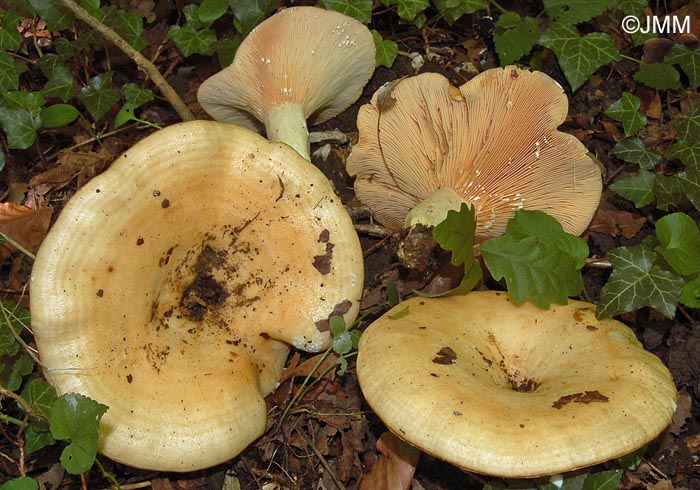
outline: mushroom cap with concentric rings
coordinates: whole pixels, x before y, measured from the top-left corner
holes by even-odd
[[[329,316],[342,315],[351,323],[358,311],[363,279],[362,253],[352,222],[321,171],[284,144],[274,144],[246,128],[204,120],[173,125],[141,140],[74,195],[62,211],[39,250],[31,276],[31,323],[47,379],[62,393],[78,392],[109,406],[100,424],[99,451],[108,457],[135,467],[161,470],[188,471],[218,464],[235,456],[264,431],[266,422],[265,396],[277,386],[290,345],[315,352],[330,344]]]
[[[539,477],[582,468],[630,453],[657,437],[670,422],[676,407],[676,390],[669,371],[658,358],[643,348],[629,327],[613,319],[596,319],[594,304],[571,300],[566,306],[554,305],[545,311],[528,302],[518,306],[503,292],[484,291],[442,298],[413,298],[401,303],[370,325],[360,338],[357,365],[359,384],[370,406],[390,430],[400,438],[426,452],[466,470],[502,477]]]

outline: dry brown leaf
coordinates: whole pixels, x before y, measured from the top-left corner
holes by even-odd
[[[691,413],[692,399],[690,395],[686,390],[678,391],[677,404],[677,409],[673,416],[671,424],[668,430],[675,435],[679,435],[681,432],[683,427],[688,419],[692,416]]]
[[[78,187],[103,170],[113,158],[113,155],[102,147],[99,152],[74,152],[66,151],[61,153],[57,160],[58,165],[51,169],[35,176],[30,181],[30,187],[38,194],[44,194],[52,190],[60,189],[70,183],[74,178],[79,177]]]
[[[399,439],[391,432],[384,432],[377,442],[377,449],[382,453],[377,462],[361,481],[360,490],[407,490],[411,485],[420,456],[420,451],[408,445]]]
[[[315,367],[323,355],[324,354],[319,354],[303,362],[302,364],[286,368],[279,383],[281,384],[293,377],[301,376],[305,377],[313,373],[314,377],[318,377],[328,368],[337,361],[338,357],[336,353],[331,353],[314,372]],[[333,374],[335,371],[331,371]]]
[[[622,234],[625,238],[630,239],[636,236],[646,222],[646,218],[635,213],[608,209],[602,207],[597,210],[589,227],[589,231],[606,234],[616,237]]]
[[[0,204],[0,232],[23,247],[33,252],[37,251],[49,228],[52,212],[52,208],[43,208],[35,210],[30,208],[12,203],[6,202]]]

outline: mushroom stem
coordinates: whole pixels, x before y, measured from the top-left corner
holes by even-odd
[[[282,142],[290,146],[294,149],[303,157],[307,160],[310,160],[310,149],[309,134],[303,107],[301,104],[294,104],[289,103],[280,105],[268,113],[264,120],[267,138],[271,141]]]
[[[459,211],[462,203],[467,202],[455,193],[451,188],[441,188],[434,192],[427,198],[411,209],[406,216],[404,224],[404,228],[410,228],[418,224],[422,224],[426,226],[433,227],[440,223],[446,218],[448,211],[452,210]]]

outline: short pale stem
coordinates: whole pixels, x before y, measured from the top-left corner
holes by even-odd
[[[309,134],[305,117],[302,106],[298,104],[283,104],[278,106],[268,113],[264,122],[266,129],[267,138],[271,141],[282,142],[292,147],[305,159],[310,160],[310,151]]]
[[[426,226],[435,226],[444,220],[449,210],[459,211],[462,203],[466,202],[463,198],[459,197],[452,189],[446,188],[441,188],[410,210],[406,217],[404,224],[404,228],[410,228],[418,224],[422,224]]]

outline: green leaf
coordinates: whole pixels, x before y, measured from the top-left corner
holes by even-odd
[[[648,64],[642,64],[641,68],[632,76],[635,80],[657,90],[664,90],[677,89],[681,87],[680,79],[680,75],[674,67],[665,63],[650,63]]]
[[[41,111],[41,115],[45,128],[54,128],[64,126],[73,122],[78,117],[80,113],[74,106],[67,104],[56,104],[46,108]]]
[[[660,243],[655,249],[673,268],[675,272],[683,276],[690,276],[700,272],[700,232],[696,223],[691,217],[684,213],[673,213],[660,218],[656,224],[656,235]]]
[[[0,94],[11,90],[15,90],[19,88],[19,77],[23,72],[27,70],[27,66],[22,63],[15,63],[14,58],[4,51],[0,51]]]
[[[207,29],[197,30],[189,24],[182,26],[171,26],[168,32],[168,36],[176,45],[186,58],[194,54],[210,55],[214,53],[215,44],[217,40],[216,35],[213,30]]]
[[[27,110],[19,109],[12,109],[0,106],[0,122],[7,136],[8,143],[8,147],[12,149],[27,149],[33,144],[37,136],[37,131],[41,126],[41,121],[40,117]]]
[[[126,101],[133,104],[134,108],[138,108],[144,104],[150,102],[154,99],[154,93],[149,89],[143,89],[139,88],[136,84],[132,83],[128,83],[123,86],[123,90]]]
[[[214,48],[219,60],[219,66],[224,67],[229,66],[233,60],[236,52],[241,43],[242,38],[239,33],[235,37],[228,39],[220,39],[215,43]]]
[[[679,159],[683,164],[696,170],[700,170],[700,138],[691,144],[676,142],[672,145],[666,155],[666,159]]]
[[[387,68],[391,68],[398,53],[398,46],[394,41],[388,40],[384,40],[379,32],[375,30],[371,30],[374,39],[376,50],[376,66],[384,66]]]
[[[354,18],[359,21],[366,24],[371,22],[372,0],[322,0],[321,3],[327,8],[344,14]]]
[[[72,12],[59,1],[53,0],[29,0],[32,6],[47,24],[47,27],[52,31],[61,31],[69,28],[74,18]]]
[[[594,473],[589,474],[585,480],[583,486],[583,490],[619,490],[621,480],[624,470],[618,469],[616,470],[611,470]]]
[[[280,3],[279,0],[229,0],[229,4],[233,12],[238,31],[244,36],[248,34],[251,30],[276,10]]]
[[[426,10],[430,6],[430,2],[427,0],[383,0],[382,3],[387,6],[397,5],[397,13],[400,18],[411,23],[415,24],[414,20]]]
[[[51,411],[50,424],[51,435],[58,440],[70,440],[70,444],[64,448],[60,458],[62,466],[71,474],[79,474],[83,473],[91,468],[95,460],[97,449],[99,421],[106,411],[108,407],[80,394],[74,393],[69,393],[60,397],[54,404]]]
[[[678,142],[690,145],[700,141],[700,105],[691,111],[689,117],[685,118],[679,118],[674,124],[675,130],[676,128]]]
[[[104,7],[104,16],[101,22],[110,27],[136,50],[140,51],[148,46],[148,42],[143,35],[143,21],[141,15],[135,11],[129,12],[113,7]]]
[[[530,17],[521,18],[518,14],[510,12],[502,14],[496,23],[497,28],[502,28],[506,30],[494,36],[495,48],[499,58],[500,65],[505,66],[513,63],[529,53],[537,42],[541,34],[539,27],[535,19]]]
[[[686,171],[675,175],[680,181],[687,197],[696,209],[700,210],[700,170],[693,169],[689,169]]]
[[[681,293],[680,300],[681,303],[690,308],[700,308],[700,277],[698,277],[689,282],[686,283],[683,288]]]
[[[198,13],[200,20],[206,24],[210,24],[221,17],[229,9],[228,0],[203,0],[200,5]]]
[[[21,109],[29,111],[33,113],[45,104],[45,99],[42,94],[38,92],[16,91],[10,91],[3,94],[2,97],[4,103],[8,108],[17,109]]]
[[[0,369],[0,385],[1,385],[10,391],[16,391],[21,387],[24,376],[31,374],[34,368],[34,361],[28,354],[24,353],[14,360],[11,366],[7,366],[3,373]]]
[[[34,413],[48,420],[50,420],[51,410],[58,397],[55,388],[45,381],[34,380],[29,382],[22,392],[21,396],[31,408]]]
[[[79,97],[96,122],[99,120],[111,109],[112,105],[119,101],[120,96],[118,91],[110,87],[112,74],[110,71],[101,75],[96,76],[91,79],[89,85],[81,89]]]
[[[632,452],[620,457],[615,460],[618,466],[632,471],[638,468],[643,461],[648,446],[646,445]]]
[[[621,57],[609,35],[601,33],[592,33],[581,37],[576,28],[570,25],[558,23],[549,28],[539,39],[539,44],[550,49],[555,53],[560,66],[574,92],[599,68]]]
[[[0,486],[0,490],[38,490],[39,486],[38,482],[34,479],[30,477],[25,476],[11,479]]]
[[[488,6],[488,2],[484,0],[434,0],[434,5],[440,13],[450,25],[454,24],[458,19],[464,15],[473,13],[477,11],[486,9]]]
[[[66,102],[74,97],[74,79],[69,69],[64,65],[56,65],[48,77],[48,81],[40,92],[46,97],[57,97]]]
[[[330,317],[329,322],[330,326],[330,330],[333,336],[339,335],[343,333],[347,330],[346,324],[343,317],[338,315],[334,315]]]
[[[655,178],[655,173],[640,169],[639,173],[633,176],[619,179],[609,185],[610,190],[627,199],[633,202],[637,208],[641,208],[654,202],[654,195],[653,190]]]
[[[641,103],[639,98],[628,92],[624,92],[621,98],[610,106],[605,112],[606,115],[615,120],[623,123],[625,135],[629,137],[637,133],[646,123],[646,116],[638,111]]]
[[[479,247],[485,263],[494,278],[498,280],[505,278],[510,295],[518,304],[529,299],[542,308],[548,308],[552,301],[565,305],[569,297],[578,294],[584,285],[579,271],[588,253],[587,247],[581,239],[572,235],[565,233],[561,225],[555,219],[540,211],[527,211],[521,210],[509,221],[504,235],[486,241]]]
[[[571,24],[578,24],[589,20],[602,14],[607,10],[613,8],[614,0],[598,0],[594,1],[588,0],[544,0],[543,3],[548,16],[554,21]]]
[[[606,254],[613,267],[613,271],[601,292],[596,314],[598,318],[609,317],[639,309],[645,306],[650,306],[669,318],[674,316],[676,308],[684,283],[684,279],[670,271],[663,270],[653,263],[653,252],[651,248],[643,244],[632,247],[624,247],[611,250]]]
[[[1,12],[2,25],[0,27],[0,50],[14,52],[22,45],[23,37],[16,28],[21,20],[22,16],[11,10],[5,10]]]
[[[653,169],[662,159],[662,155],[654,151],[647,150],[642,140],[636,137],[632,137],[619,142],[615,146],[611,151],[613,155],[626,162],[638,164],[640,168],[647,170]]]
[[[466,262],[470,263],[474,255],[473,251],[476,226],[475,207],[462,203],[459,211],[453,210],[449,210],[444,220],[434,227],[433,232],[433,237],[443,250],[451,251],[451,263],[456,266]]]
[[[332,350],[341,356],[351,352],[353,345],[352,339],[349,332],[344,332],[333,338],[333,345]]]
[[[25,450],[29,453],[35,452],[45,447],[55,444],[56,441],[51,434],[47,424],[31,423],[26,429],[24,433],[25,441]]]
[[[2,300],[0,303],[0,357],[13,356],[19,351],[19,344],[16,338],[29,323],[29,313],[27,310],[20,308],[17,304],[10,300]]]
[[[0,149],[0,171],[1,171],[5,168],[6,162],[6,158],[4,150]]]
[[[656,207],[661,210],[668,211],[669,207],[680,208],[688,203],[688,199],[683,188],[682,182],[676,175],[668,176],[658,173],[654,175],[653,193],[656,199]]]
[[[691,89],[697,90],[700,86],[700,50],[696,49],[692,50],[685,46],[680,44],[674,44],[667,53],[664,59],[665,62],[672,65],[679,65],[688,78]]]

